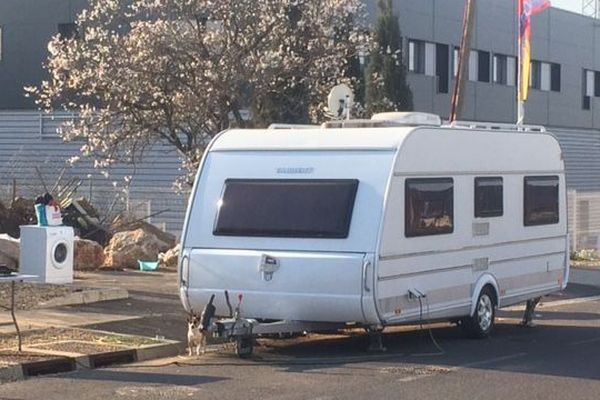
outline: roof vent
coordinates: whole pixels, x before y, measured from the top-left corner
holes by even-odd
[[[387,121],[390,125],[419,126],[441,126],[442,124],[441,118],[437,115],[429,113],[417,112],[386,112],[382,113],[374,114],[371,119],[377,121]]]
[[[352,119],[350,120],[338,120],[328,121],[322,124],[322,127],[326,129],[355,128],[379,128],[384,127],[399,126],[395,123],[390,123],[390,121],[376,121],[368,119]]]

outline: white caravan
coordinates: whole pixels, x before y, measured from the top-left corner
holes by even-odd
[[[262,332],[259,325],[280,320],[281,331],[308,330],[310,326],[352,324],[374,329],[424,320],[460,320],[477,336],[486,336],[492,328],[496,307],[504,307],[566,288],[568,277],[567,211],[564,164],[558,140],[543,130],[479,124],[442,125],[437,117],[418,114],[402,115],[403,122],[393,121],[394,115],[378,116],[379,121],[348,121],[310,129],[229,130],[217,136],[207,150],[196,179],[183,231],[180,264],[180,296],[187,311],[200,311],[214,293],[217,316],[233,316],[223,293],[244,297],[234,319],[243,319],[247,334]]]

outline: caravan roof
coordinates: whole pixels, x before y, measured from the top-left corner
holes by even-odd
[[[457,171],[462,170],[486,172],[484,171],[561,171],[564,167],[559,144],[552,135],[542,132],[523,132],[479,129],[459,127],[403,127],[352,128],[330,129],[321,128],[309,129],[231,130],[224,133],[214,142],[210,151],[316,151],[339,150],[353,151],[358,150],[397,151],[401,154],[394,167],[394,171],[428,172]]]
[[[396,127],[392,128],[330,129],[319,128],[313,129],[298,129],[232,130],[225,132],[213,145],[210,151],[268,150],[362,150],[366,149],[381,150],[393,150],[398,148],[404,140],[415,128],[411,127]]]

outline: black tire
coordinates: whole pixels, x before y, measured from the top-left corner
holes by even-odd
[[[489,286],[485,286],[481,291],[477,299],[475,310],[473,315],[463,319],[461,325],[464,329],[469,337],[480,339],[488,337],[493,329],[495,321],[496,307],[497,305],[495,291]]]

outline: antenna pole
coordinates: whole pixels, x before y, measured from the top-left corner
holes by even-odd
[[[461,43],[458,56],[458,62],[452,99],[450,118],[450,122],[456,121],[461,115],[464,102],[464,93],[469,70],[470,45],[474,22],[475,0],[465,0],[465,5]]]

